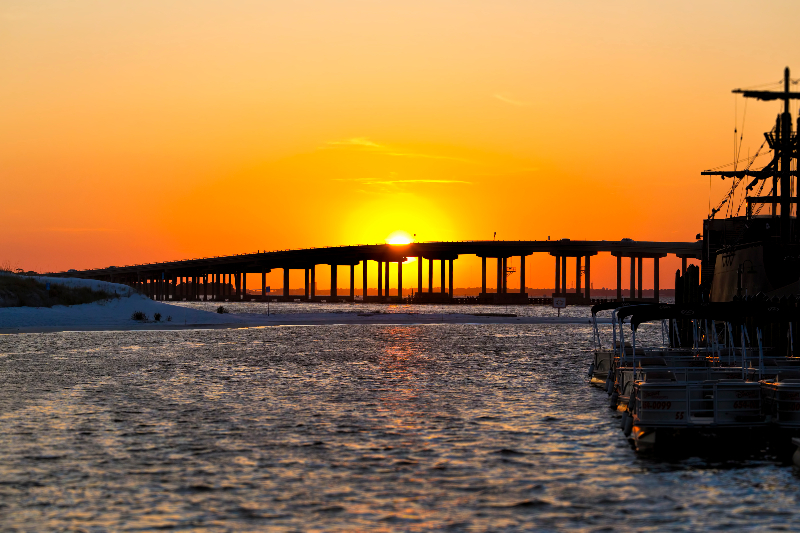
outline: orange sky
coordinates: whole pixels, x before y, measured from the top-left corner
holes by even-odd
[[[699,171],[731,161],[736,100],[729,90],[778,80],[788,64],[800,78],[800,50],[797,43],[800,3],[717,2],[347,1],[7,1],[0,6],[0,56],[5,74],[0,89],[0,169],[4,190],[0,222],[0,261],[38,271],[105,266],[270,249],[380,242],[398,228],[426,240],[506,239],[589,239],[692,240],[708,211],[709,184]],[[749,102],[742,154],[756,150],[779,104]],[[551,258],[531,258],[528,286],[552,286]],[[593,270],[595,287],[615,285],[611,259],[599,257]],[[467,260],[455,269],[457,286],[479,285],[477,262]],[[671,287],[675,261],[662,265],[662,287]],[[712,191],[715,204],[726,184],[716,182]]]

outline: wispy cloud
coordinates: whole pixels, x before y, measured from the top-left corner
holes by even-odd
[[[343,146],[357,146],[373,148],[384,148],[384,146],[374,142],[364,137],[355,137],[350,139],[335,141],[327,141],[326,145]]]
[[[505,94],[501,93],[498,93],[491,95],[495,98],[505,103],[516,106],[526,107],[531,105],[531,103],[514,99]]]
[[[365,183],[372,184],[399,184],[422,183],[449,184],[472,184],[468,181],[458,180],[447,180],[425,179],[408,179],[406,180],[397,180],[375,181],[370,181]]]
[[[50,228],[45,228],[41,231],[51,232],[74,233],[99,232],[106,232],[115,231],[109,228],[91,228],[69,227],[48,227]]]
[[[385,155],[398,157],[421,158],[444,160],[449,160],[469,163],[472,162],[466,159],[448,156],[442,156],[426,154],[415,153],[407,152],[383,152]]]
[[[325,143],[325,148],[336,147],[348,147],[361,149],[392,157],[419,158],[457,161],[467,163],[471,163],[471,161],[466,159],[456,157],[403,151],[392,147],[375,142],[365,137],[355,137],[350,139],[329,141]]]
[[[434,179],[389,179],[383,180],[372,178],[332,178],[332,181],[357,182],[364,185],[393,185],[416,184],[443,184],[447,185],[452,184],[472,184],[472,181],[460,180]]]

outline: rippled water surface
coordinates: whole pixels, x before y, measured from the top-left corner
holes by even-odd
[[[272,302],[268,304],[260,302],[231,302],[225,301],[183,302],[167,302],[173,305],[214,312],[221,304],[232,313],[266,314],[285,315],[316,313],[353,314],[368,314],[372,313],[391,314],[399,313],[412,314],[464,314],[487,313],[493,314],[510,313],[518,316],[547,317],[563,316],[574,317],[591,317],[591,308],[587,306],[571,306],[559,311],[551,306],[541,305],[447,305],[423,304],[345,303],[311,302]]]
[[[586,385],[588,326],[517,325],[331,326],[204,330],[0,335],[0,529],[5,530],[302,530],[618,530],[797,529],[800,478],[779,458],[714,461],[696,458],[670,460],[637,457],[624,440],[603,392]]]

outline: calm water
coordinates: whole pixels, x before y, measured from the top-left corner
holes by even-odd
[[[208,531],[299,530],[619,530],[796,529],[800,515],[800,479],[791,467],[775,459],[740,458],[723,462],[692,458],[670,461],[637,457],[624,440],[602,392],[586,385],[588,326],[515,325],[447,326],[326,326],[200,331],[0,335],[0,530],[142,530],[165,529]]]
[[[173,305],[214,312],[221,304],[232,313],[271,314],[294,314],[317,313],[350,314],[380,313],[435,314],[513,313],[520,316],[553,317],[558,316],[558,310],[550,306],[536,305],[515,306],[487,305],[442,305],[428,304],[424,305],[367,303],[281,302],[268,303],[254,302],[210,302],[174,302]],[[579,317],[591,317],[591,308],[587,306],[571,306],[560,311],[560,316]],[[607,311],[602,314],[607,317],[611,314]]]

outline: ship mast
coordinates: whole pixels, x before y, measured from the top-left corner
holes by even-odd
[[[746,98],[754,98],[760,100],[784,100],[784,111],[777,118],[774,130],[764,134],[774,154],[772,161],[761,170],[727,171],[705,171],[700,174],[742,178],[748,176],[756,178],[748,185],[747,190],[751,190],[758,181],[772,177],[772,196],[758,197],[747,197],[749,215],[752,204],[771,203],[773,216],[776,212],[776,205],[780,205],[781,235],[783,242],[789,242],[791,233],[791,204],[798,204],[798,195],[792,198],[791,181],[792,176],[797,176],[797,170],[791,170],[792,160],[798,157],[798,145],[797,136],[792,130],[792,122],[789,105],[791,99],[800,99],[800,92],[790,92],[789,67],[784,70],[784,91],[764,91],[736,89],[732,93],[741,94]],[[800,117],[798,117],[798,130],[800,130]]]

